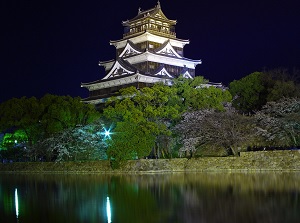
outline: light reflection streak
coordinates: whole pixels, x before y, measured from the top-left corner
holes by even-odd
[[[108,196],[107,198],[106,207],[107,217],[108,223],[111,223],[111,211],[110,200]]]
[[[16,215],[17,219],[19,215],[19,207],[18,196],[18,192],[16,187],[15,192],[15,203]]]

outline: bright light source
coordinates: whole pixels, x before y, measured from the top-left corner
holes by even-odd
[[[18,192],[16,187],[15,192],[15,205],[16,215],[17,219],[19,215],[19,207],[18,196]]]
[[[111,211],[110,200],[108,196],[107,199],[106,206],[107,218],[107,222],[110,223],[111,223]]]
[[[110,132],[109,130],[105,130],[104,134],[107,138],[108,136],[109,138]]]
[[[110,140],[112,132],[109,130],[111,130],[111,126],[109,129],[106,129],[104,126],[103,128],[103,132],[100,133],[103,135],[104,135],[104,139],[109,138]]]

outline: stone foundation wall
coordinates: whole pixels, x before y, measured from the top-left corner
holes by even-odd
[[[247,152],[241,152],[239,157],[207,157],[192,159],[181,158],[171,159],[145,159],[125,161],[121,163],[121,170],[112,170],[108,161],[80,162],[47,163],[20,163],[0,164],[0,171],[5,172],[68,172],[73,173],[82,172],[87,173],[91,172],[98,173],[112,173],[135,172],[139,173],[146,172],[172,172],[195,171],[203,172],[210,171],[300,171],[300,150],[286,150],[282,151],[269,151]]]

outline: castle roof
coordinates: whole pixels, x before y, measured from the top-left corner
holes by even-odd
[[[186,39],[178,39],[180,38],[158,36],[150,32],[152,31],[149,30],[145,30],[145,31],[137,33],[137,35],[133,36],[130,37],[130,39],[134,44],[147,40],[164,43],[166,40],[170,40],[171,44],[178,47],[182,47],[185,45],[190,43],[190,41]],[[124,47],[126,44],[128,39],[123,39],[125,38],[117,40],[112,40],[110,41],[110,45],[113,45],[117,47],[118,48]]]
[[[129,20],[124,21],[121,23],[125,26],[128,26],[129,24],[138,20],[141,20],[147,17],[152,18],[159,19],[159,20],[167,22],[173,25],[174,25],[178,22],[175,20],[171,20],[167,18],[164,14],[161,9],[160,2],[158,1],[157,5],[153,8],[144,11],[139,8],[138,10],[138,14],[133,18]]]

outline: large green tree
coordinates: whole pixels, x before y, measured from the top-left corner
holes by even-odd
[[[19,99],[18,98],[14,98],[0,104],[0,132],[12,132],[19,130],[23,131],[25,134],[29,144],[33,144],[37,139],[41,133],[39,119],[43,110],[40,105],[38,100],[34,97],[29,98],[23,97]]]
[[[177,94],[181,99],[181,111],[192,110],[205,109],[214,108],[219,110],[223,110],[224,102],[230,102],[232,98],[230,92],[226,90],[212,86],[208,84],[208,80],[204,79],[201,75],[192,79],[181,77],[175,79],[172,88],[175,88]]]
[[[170,133],[166,124],[170,120],[179,118],[179,104],[180,99],[176,94],[175,89],[159,83],[150,88],[146,87],[139,90],[133,87],[126,88],[120,91],[122,98],[111,98],[107,106],[104,110],[104,116],[113,123],[115,123],[115,127],[109,144],[108,153],[110,159],[118,162],[123,159],[133,158],[136,156],[139,158],[149,155],[155,144],[156,137],[159,135],[169,135]]]
[[[65,129],[71,128],[75,128],[76,126],[80,126],[88,124],[94,121],[101,116],[99,114],[93,105],[83,103],[80,97],[73,98],[69,96],[57,96],[48,94],[41,98],[39,104],[42,110],[41,115],[40,113],[39,121],[43,129],[43,131],[46,135],[46,137],[51,135],[51,134],[59,132]]]
[[[265,98],[266,91],[265,87],[263,83],[263,73],[261,72],[254,72],[239,80],[235,80],[229,84],[229,90],[233,97],[234,97],[233,102],[233,106],[242,112],[246,113],[251,112],[254,110],[259,110],[262,105],[266,103],[266,96]]]
[[[171,146],[172,142],[165,142],[165,140],[171,140],[170,136],[171,132],[169,126],[175,121],[180,119],[182,112],[202,108],[214,108],[218,110],[224,109],[223,104],[231,100],[231,96],[229,92],[225,90],[207,86],[203,77],[197,77],[193,79],[180,78],[174,79],[174,83],[171,87],[158,82],[152,87],[146,87],[139,90],[133,87],[120,90],[121,96],[117,98],[113,98],[109,101],[107,106],[104,110],[104,116],[116,125],[108,150],[109,157],[113,160],[119,160],[131,158],[135,156],[139,158],[147,155],[154,148],[154,155],[158,155],[170,156],[171,150],[164,146]]]
[[[267,102],[280,100],[281,98],[300,97],[300,88],[299,79],[295,78],[300,74],[295,70],[291,74],[285,69],[276,69],[260,72],[255,72],[248,75],[244,77],[239,80],[235,80],[229,84],[229,90],[233,97],[233,106],[243,113],[253,113],[261,109]]]
[[[79,97],[75,98],[68,96],[59,96],[47,94],[39,100],[34,97],[30,98],[23,97],[19,99],[15,98],[11,99],[0,104],[0,132],[7,132],[12,134],[17,131],[21,131],[26,135],[22,138],[27,139],[23,146],[32,147],[37,141],[41,140],[68,129],[72,129],[78,126],[86,125],[99,118],[100,114],[96,110],[94,106],[82,103],[81,99]]]

